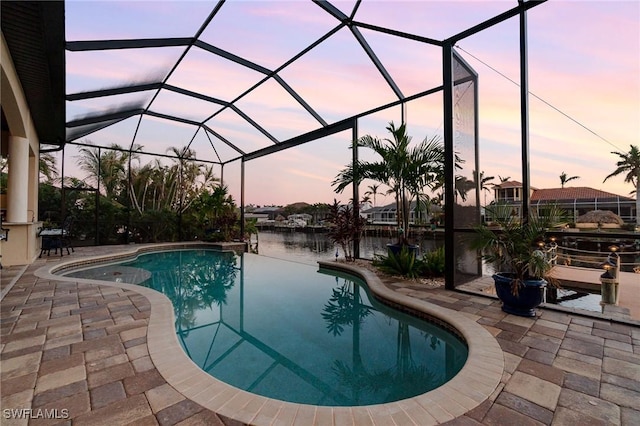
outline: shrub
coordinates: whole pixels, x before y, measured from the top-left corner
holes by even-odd
[[[630,231],[632,232],[636,230],[636,224],[634,223],[626,223],[622,225],[621,224],[621,229],[626,231]]]
[[[363,232],[365,223],[365,219],[359,216],[355,217],[351,206],[341,206],[335,198],[333,203],[329,209],[329,216],[328,221],[330,224],[327,235],[331,242],[340,246],[345,254],[346,261],[354,261],[351,248],[353,243],[356,238],[360,238]]]
[[[422,260],[422,275],[430,277],[439,277],[444,275],[445,265],[445,254],[444,247],[439,247],[424,254]]]
[[[403,246],[401,250],[396,254],[390,251],[389,251],[387,256],[379,255],[374,258],[373,265],[377,267],[383,272],[394,275],[399,275],[411,278],[415,278],[421,275],[422,267],[422,262],[420,259],[416,259],[415,252],[409,250],[408,246]]]

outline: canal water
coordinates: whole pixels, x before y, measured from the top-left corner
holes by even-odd
[[[261,255],[295,261],[302,263],[316,265],[318,260],[336,260],[336,251],[339,259],[344,259],[344,253],[341,248],[330,241],[326,233],[308,233],[292,231],[275,231],[261,230],[257,239],[257,252]],[[360,244],[360,258],[367,259],[373,259],[375,255],[386,255],[387,251],[386,244],[397,242],[394,238],[375,236],[364,236]],[[445,244],[443,240],[435,240],[431,238],[424,238],[414,242],[419,243],[422,254]],[[252,247],[255,251],[256,241],[255,234],[252,238]]]
[[[288,260],[315,266],[319,260],[336,260],[336,251],[339,259],[344,259],[344,251],[330,241],[326,233],[308,233],[292,231],[275,231],[263,230],[259,232],[257,243],[257,253],[261,255]],[[581,309],[594,312],[601,312],[600,302],[601,298],[600,294],[594,294],[563,288],[558,291],[558,300],[556,304],[569,308]],[[373,259],[375,255],[386,255],[387,250],[385,245],[396,242],[394,238],[378,236],[366,236],[361,240],[360,249],[360,257],[364,259]],[[420,245],[422,254],[445,244],[442,239],[435,239],[427,237],[414,241]],[[255,234],[252,238],[252,248],[256,250],[256,239]]]

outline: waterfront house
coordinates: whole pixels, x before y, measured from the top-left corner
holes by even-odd
[[[530,201],[531,209],[538,209],[549,204],[556,204],[568,211],[574,223],[578,217],[590,211],[597,210],[606,210],[611,211],[622,218],[627,223],[635,223],[636,214],[635,207],[635,199],[588,187],[546,188],[542,190],[531,186]],[[494,186],[495,202],[513,204],[514,212],[519,215],[523,193],[522,188],[522,183],[515,181],[506,181]]]
[[[266,215],[268,220],[276,220],[277,216],[281,214],[283,210],[283,207],[271,206],[266,206],[262,207],[258,207],[251,210],[250,212],[248,211],[244,214],[251,213],[257,215]]]
[[[362,210],[362,215],[366,217],[368,223],[375,225],[393,225],[397,224],[397,208],[395,202],[384,206],[373,207],[373,208]],[[417,205],[416,201],[411,203],[409,222],[411,224],[429,224],[430,220],[442,213],[442,207],[434,205],[429,205],[429,211],[425,211],[423,206],[419,211],[416,207]]]

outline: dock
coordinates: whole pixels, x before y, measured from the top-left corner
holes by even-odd
[[[620,272],[619,281],[618,305],[605,305],[606,309],[603,315],[608,318],[627,318],[633,321],[640,321],[640,273]],[[560,281],[560,287],[586,291],[590,293],[600,293],[600,276],[603,271],[598,269],[560,265],[556,265],[552,271],[553,276]],[[468,292],[495,295],[494,281],[491,276],[485,275],[478,277],[456,287],[457,289]],[[555,305],[550,304],[546,305],[558,309],[562,309]]]
[[[555,265],[552,272],[554,277],[558,279],[563,287],[588,290],[592,292],[600,292],[600,276],[603,271],[598,269],[557,265]],[[618,306],[628,309],[630,317],[636,320],[640,320],[640,274],[631,272],[619,272],[619,289]]]

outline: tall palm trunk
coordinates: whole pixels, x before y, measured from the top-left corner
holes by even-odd
[[[636,187],[636,223],[637,227],[640,227],[640,174],[639,174]]]

